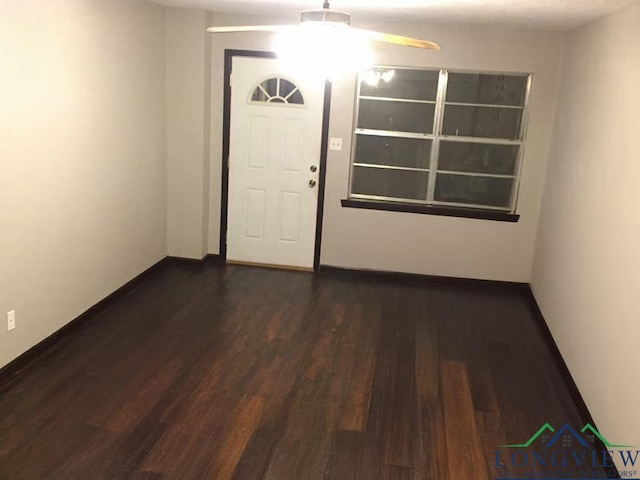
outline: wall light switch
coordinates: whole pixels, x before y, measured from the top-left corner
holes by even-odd
[[[7,312],[7,327],[8,331],[14,330],[16,325],[15,318],[15,310],[14,310]]]
[[[338,151],[342,151],[342,138],[330,138],[330,150]]]

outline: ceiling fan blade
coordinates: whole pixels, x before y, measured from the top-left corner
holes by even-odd
[[[440,50],[440,46],[436,43],[429,41],[403,36],[368,30],[355,28],[351,28],[351,30],[369,40],[392,44],[417,48],[436,50]]]
[[[207,31],[211,33],[224,33],[247,32],[273,32],[285,30],[295,27],[292,25],[264,25],[262,26],[234,26],[212,27],[207,28]]]

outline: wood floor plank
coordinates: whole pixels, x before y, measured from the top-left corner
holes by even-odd
[[[331,452],[331,458],[327,475],[325,480],[353,480],[358,478],[358,471],[362,453],[364,434],[360,432],[339,430],[334,433],[334,439]]]
[[[378,349],[377,343],[380,335],[380,316],[375,314],[370,307],[360,304],[349,312],[349,321],[356,324],[353,338],[348,340],[352,358],[351,374],[348,389],[340,416],[339,425],[340,430],[359,432],[364,432],[368,418]],[[336,371],[337,377],[342,375]]]
[[[417,405],[415,374],[415,321],[407,316],[398,320],[398,336],[396,342],[396,371],[395,378],[392,421],[390,434],[387,439],[385,461],[388,465],[394,465],[398,471],[403,468],[410,469],[416,464],[416,450],[418,446],[415,443],[417,425],[416,421],[418,404]],[[409,299],[401,299],[402,304]]]
[[[475,418],[475,412],[466,368],[463,363],[456,361],[444,361],[442,365],[442,371],[444,418],[446,427],[447,461],[450,479],[489,480],[489,474]]]
[[[387,480],[414,480],[414,474],[413,469],[403,466],[391,465],[388,469]]]
[[[275,446],[278,440],[282,435],[283,429],[276,426],[271,427],[258,427],[253,433],[249,441],[236,465],[232,478],[235,480],[240,480],[259,479],[263,478],[269,463]]]
[[[362,459],[359,471],[361,478],[383,479],[385,472],[386,447],[389,441],[393,424],[394,388],[396,384],[397,364],[397,350],[396,346],[397,332],[396,320],[390,309],[383,309],[381,320],[381,328],[378,341],[378,353],[372,389],[368,420],[365,430],[365,438]],[[385,297],[392,303],[395,298],[394,291],[386,292]]]
[[[429,460],[424,468],[426,477],[435,480],[457,480],[449,474],[449,460],[450,456],[447,446],[447,427],[444,410],[444,405],[439,401],[433,416],[432,430],[430,438],[430,455]]]
[[[437,331],[436,326],[428,322],[428,319],[420,319],[416,326],[415,359],[415,378],[417,394],[428,401],[435,403],[439,396],[440,376],[440,366],[439,362],[440,358],[438,350]]]
[[[230,480],[232,477],[238,463],[242,457],[243,452],[256,428],[259,422],[260,417],[264,408],[264,400],[262,397],[255,396],[251,397],[246,397],[241,401],[228,424],[223,436],[223,442],[218,448],[215,455],[212,460],[211,468],[206,478],[214,478],[218,480]]]

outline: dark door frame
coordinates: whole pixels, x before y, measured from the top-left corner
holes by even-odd
[[[275,52],[225,49],[224,64],[224,91],[223,124],[222,170],[221,207],[220,240],[220,258],[226,262],[227,256],[228,197],[229,193],[229,160],[230,138],[231,102],[231,78],[233,58],[237,56],[261,58],[276,58]],[[314,259],[314,271],[318,272],[320,268],[320,260],[322,237],[327,157],[329,138],[329,127],[332,85],[328,80],[325,85],[321,141],[321,147],[319,169],[318,196]]]

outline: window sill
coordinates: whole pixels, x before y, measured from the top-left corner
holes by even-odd
[[[464,218],[478,219],[514,223],[518,222],[520,215],[505,212],[497,211],[468,208],[425,205],[390,202],[360,199],[344,199],[341,201],[342,207],[399,212],[423,214]]]

